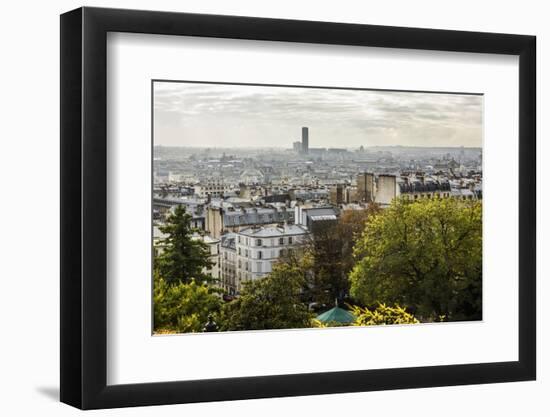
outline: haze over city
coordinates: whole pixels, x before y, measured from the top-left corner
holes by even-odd
[[[335,147],[352,148],[375,146],[468,147],[482,147],[482,133],[483,95],[397,92],[387,91],[278,87],[175,82],[154,82],[154,145],[168,146],[233,148],[246,147],[270,147],[291,148],[294,141],[300,140],[300,126],[310,126],[310,147]]]

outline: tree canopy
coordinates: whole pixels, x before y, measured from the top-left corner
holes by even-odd
[[[415,315],[423,320],[472,320],[481,319],[482,264],[482,203],[449,198],[444,199],[423,199],[415,201],[404,199],[395,199],[391,206],[372,218],[368,223],[354,250],[356,264],[350,275],[352,296],[364,305],[371,306],[380,303],[396,303],[411,308]]]
[[[238,298],[224,305],[218,318],[220,325],[220,330],[252,330],[275,329],[302,328],[310,327],[312,314],[308,312],[307,305],[303,303],[301,297],[305,282],[304,267],[293,262],[281,262],[275,264],[271,273],[263,279],[245,282]]]
[[[197,283],[193,280],[186,284],[185,283],[169,284],[157,274],[155,274],[154,281],[153,295],[154,311],[154,326],[155,332],[200,332],[208,320],[208,316],[219,311],[222,302],[216,290],[204,284]]]
[[[366,209],[344,211],[337,222],[325,222],[317,226],[308,240],[307,250],[312,257],[311,273],[307,292],[310,302],[314,302],[317,306],[330,305],[336,299],[348,299],[350,287],[348,276],[354,265],[353,248],[370,218],[378,213],[380,209],[378,205],[372,204]]]
[[[159,242],[161,252],[154,260],[154,268],[159,274],[168,284],[189,283],[194,279],[199,282],[206,281],[211,281],[212,277],[204,272],[214,265],[210,260],[210,251],[208,245],[201,240],[193,238],[193,234],[199,231],[191,227],[191,222],[192,216],[186,212],[185,206],[176,206],[174,213],[169,216],[164,225],[159,226],[160,231],[168,236]]]

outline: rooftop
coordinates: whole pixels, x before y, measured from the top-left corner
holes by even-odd
[[[241,210],[229,211],[225,211],[223,215],[224,217],[224,224],[227,226],[238,226],[243,225],[264,224],[281,223],[287,220],[292,220],[294,215],[292,211],[279,210],[275,208],[252,208]]]
[[[221,245],[222,247],[231,249],[235,250],[236,247],[235,242],[236,235],[233,233],[228,233],[226,234],[221,236]]]
[[[247,228],[242,230],[238,232],[238,234],[251,237],[278,237],[292,235],[303,235],[308,234],[307,229],[301,226],[297,225],[285,225],[283,226],[275,226],[252,228]]]

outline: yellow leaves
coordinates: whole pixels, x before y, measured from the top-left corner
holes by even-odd
[[[175,329],[165,328],[159,328],[154,330],[153,334],[158,335],[177,334],[177,331],[173,330]]]
[[[415,324],[420,323],[414,316],[406,311],[406,309],[396,304],[394,307],[390,307],[383,303],[380,303],[376,309],[372,310],[356,306],[350,306],[352,312],[357,318],[353,325],[356,326],[384,325],[399,324]]]
[[[315,319],[311,319],[311,327],[314,328],[325,328],[330,327],[325,323],[321,322],[321,321],[314,318]]]

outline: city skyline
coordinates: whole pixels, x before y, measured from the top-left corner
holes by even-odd
[[[482,147],[482,115],[483,97],[479,95],[362,90],[333,89],[177,82],[154,82],[154,145],[186,147],[219,148],[291,148],[293,142],[301,140],[301,126],[309,126],[310,147],[334,147],[349,148],[387,146],[428,147]]]
[[[483,197],[482,96],[471,95],[192,83],[154,82],[154,129],[152,207],[153,292],[154,334],[163,334],[450,322],[482,320],[482,205]]]

